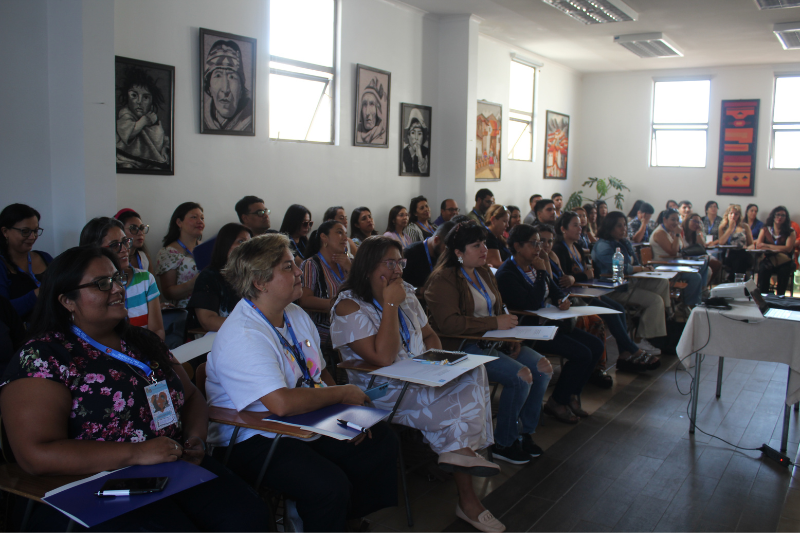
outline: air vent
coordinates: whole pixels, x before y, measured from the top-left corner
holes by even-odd
[[[544,0],[542,1],[561,11],[573,18],[585,24],[593,24],[619,22],[634,21],[638,19],[638,14],[629,6],[620,0]]]
[[[683,55],[676,47],[666,36],[660,33],[651,33],[624,35],[614,37],[614,42],[629,50],[640,57],[645,58],[682,57]]]
[[[773,30],[785,50],[800,49],[800,22],[792,22],[788,23],[774,24]]]
[[[756,4],[758,5],[759,9],[776,9],[785,8],[800,7],[800,0],[755,0]]]

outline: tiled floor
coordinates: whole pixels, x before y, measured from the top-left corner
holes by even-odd
[[[676,389],[676,356],[665,356],[662,368],[648,376],[615,375],[615,388],[604,392],[587,385],[582,403],[594,415],[576,426],[566,426],[546,418],[535,439],[547,452],[521,468],[502,463],[502,475],[475,481],[486,506],[513,531],[800,531],[800,481],[792,479],[792,472],[752,451],[739,451],[704,434],[688,435],[687,398]],[[698,427],[743,447],[757,447],[766,442],[778,449],[787,374],[786,365],[727,359],[724,366],[724,382],[721,400],[715,399],[716,358],[707,357],[702,366],[698,416]],[[408,477],[415,525],[411,529],[406,525],[404,507],[386,509],[369,517],[374,531],[464,531],[472,528],[454,517],[456,495],[453,480],[429,478],[418,470]],[[800,433],[797,414],[793,413],[789,439],[790,458],[795,459]],[[689,391],[690,377],[686,372],[677,372],[677,382],[684,393]]]

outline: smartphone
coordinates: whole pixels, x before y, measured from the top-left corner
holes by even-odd
[[[163,491],[169,481],[169,477],[150,477],[146,478],[118,478],[108,479],[97,494],[97,496],[119,496],[150,493]]]

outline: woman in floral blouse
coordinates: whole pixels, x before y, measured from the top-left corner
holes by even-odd
[[[205,227],[203,209],[199,204],[192,202],[185,202],[177,207],[170,220],[168,231],[163,240],[163,248],[158,252],[155,273],[158,277],[161,291],[166,299],[167,303],[175,307],[185,308],[189,301],[198,273],[193,253],[194,248],[198,245]]]
[[[54,260],[42,285],[29,332],[31,339],[9,364],[0,384],[0,407],[10,444],[18,462],[25,471],[37,475],[84,475],[136,465],[151,465],[183,459],[212,471],[217,478],[107,522],[101,525],[103,530],[145,531],[165,527],[171,530],[204,529],[233,531],[266,527],[268,518],[263,503],[245,484],[204,453],[208,422],[206,402],[159,337],[146,329],[129,326],[126,320],[124,283],[116,255],[108,249],[91,246],[69,249]],[[67,518],[47,507],[33,515],[48,530],[64,527]],[[146,389],[153,381],[163,393],[162,401],[150,403],[149,398],[162,393]]]

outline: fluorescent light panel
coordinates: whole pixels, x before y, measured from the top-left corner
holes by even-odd
[[[755,0],[758,7],[763,10],[766,9],[778,9],[785,8],[800,7],[800,0]]]
[[[800,49],[800,22],[791,22],[787,23],[774,24],[773,30],[785,50],[795,50]]]
[[[659,32],[654,33],[650,33],[623,35],[614,37],[614,42],[622,46],[640,57],[645,58],[682,57],[683,55],[678,49],[666,36]]]
[[[593,24],[619,22],[634,21],[638,19],[638,14],[631,8],[621,0],[543,0],[543,2],[563,12],[573,18],[585,24]]]

